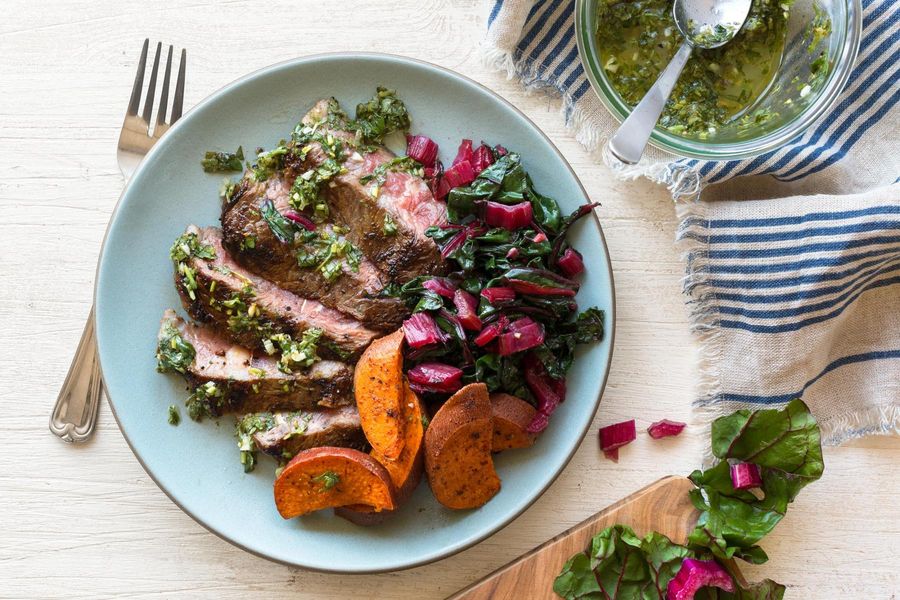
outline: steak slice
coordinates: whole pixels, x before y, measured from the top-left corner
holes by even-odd
[[[278,459],[287,459],[306,449],[324,446],[344,447],[363,449],[367,443],[362,431],[359,414],[355,406],[346,406],[332,409],[322,409],[306,412],[283,412],[271,414],[249,415],[239,422],[239,427],[249,419],[257,418],[269,427],[255,432],[252,437],[256,448]]]
[[[222,246],[222,232],[217,228],[198,228],[192,225],[186,229],[186,235],[196,235],[200,244],[213,248],[214,258],[204,258],[194,255],[185,259],[196,281],[193,300],[184,285],[180,285],[183,274],[176,270],[177,288],[185,308],[194,320],[211,323],[225,336],[248,348],[263,349],[263,342],[274,334],[285,333],[298,340],[310,328],[320,329],[323,333],[318,345],[320,355],[327,358],[356,359],[378,334],[357,321],[316,301],[298,296],[252,274],[237,263]]]
[[[211,328],[186,322],[169,309],[162,318],[159,336],[161,354],[165,345],[175,346],[172,336],[176,335],[193,348],[194,355],[188,364],[183,365],[183,375],[196,389],[193,397],[212,417],[228,413],[244,413],[280,410],[309,410],[319,407],[335,407],[353,404],[352,381],[353,369],[348,364],[332,361],[320,361],[303,371],[287,374],[280,371],[275,357],[254,355],[250,350],[232,343]]]
[[[290,209],[288,198],[292,180],[287,179],[281,174],[274,174],[265,181],[257,182],[245,179],[232,203],[222,207],[223,245],[238,262],[254,273],[299,296],[316,299],[324,305],[345,313],[378,331],[389,331],[399,326],[406,314],[406,308],[399,299],[379,296],[387,282],[383,274],[363,256],[356,270],[343,261],[341,272],[333,281],[329,281],[317,268],[301,266],[298,261],[296,244],[284,243],[277,238],[261,214],[261,207],[269,199],[280,213]],[[331,231],[328,226],[318,228],[326,232]]]
[[[320,123],[320,130],[344,141],[344,171],[333,177],[323,189],[334,221],[349,228],[348,238],[355,244],[385,273],[394,281],[404,282],[419,275],[440,273],[443,266],[439,250],[433,240],[424,234],[430,226],[444,225],[447,221],[446,205],[434,198],[423,178],[403,171],[387,171],[383,184],[373,181],[363,184],[360,180],[396,157],[393,153],[382,147],[360,154],[351,144],[355,138],[353,133],[330,127],[324,122],[337,102],[333,99],[325,99],[318,102],[303,118],[303,123],[310,126]],[[327,154],[318,142],[311,143],[301,170],[314,169],[327,161]],[[386,219],[393,222],[396,232],[392,235],[385,234]]]

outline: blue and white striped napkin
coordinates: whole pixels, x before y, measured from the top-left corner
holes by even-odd
[[[749,160],[716,162],[681,159],[651,148],[634,173],[652,178],[681,193],[702,188],[699,201],[678,203],[681,222],[678,239],[688,267],[684,290],[702,348],[702,374],[697,415],[705,422],[741,407],[779,406],[801,396],[818,416],[826,442],[833,444],[872,433],[900,433],[900,124],[900,0],[863,0],[863,37],[855,69],[834,108],[797,139],[778,150]],[[529,90],[544,90],[562,98],[564,119],[588,150],[599,150],[618,125],[591,90],[578,57],[575,39],[573,0],[489,0],[488,30],[484,41],[486,61],[520,79]]]

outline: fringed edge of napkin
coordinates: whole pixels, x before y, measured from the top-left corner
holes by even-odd
[[[848,413],[837,416],[819,424],[822,431],[822,444],[830,446],[836,446],[848,441],[872,435],[900,435],[900,404],[892,404],[872,407],[860,413]],[[896,392],[900,397],[900,388]]]
[[[723,354],[722,332],[718,326],[718,317],[710,301],[713,293],[708,283],[709,266],[708,259],[708,245],[697,230],[697,224],[708,222],[706,206],[699,202],[676,203],[676,214],[679,221],[675,245],[682,258],[686,268],[682,283],[683,294],[688,298],[684,304],[689,312],[690,328],[698,344],[698,363],[699,379],[696,384],[697,399],[693,401],[693,422],[702,424],[701,439],[709,439],[712,421],[726,413],[720,407],[723,392],[719,370]],[[703,453],[704,464],[710,465],[716,460],[708,446]]]
[[[691,330],[697,340],[699,348],[699,380],[697,384],[697,399],[693,402],[695,422],[704,426],[701,434],[704,439],[709,438],[712,421],[741,407],[722,398],[724,392],[719,371],[723,354],[723,344],[718,315],[712,304],[714,294],[709,283],[708,245],[699,229],[701,225],[708,222],[707,206],[703,201],[676,203],[676,213],[680,223],[676,236],[676,248],[681,255],[686,269],[683,281],[683,293],[690,299],[686,301]],[[847,412],[819,422],[823,445],[837,446],[851,440],[872,435],[900,435],[900,402],[895,404],[874,406],[864,411]],[[704,464],[709,465],[717,461],[708,447],[703,454]],[[900,398],[900,385],[894,397]]]

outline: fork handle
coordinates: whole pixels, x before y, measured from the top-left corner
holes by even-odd
[[[51,432],[67,442],[84,442],[90,438],[94,430],[102,389],[102,382],[96,344],[94,321],[94,311],[92,307],[75,354],[51,415],[49,426]]]

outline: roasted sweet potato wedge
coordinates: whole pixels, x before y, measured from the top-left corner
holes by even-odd
[[[332,447],[318,447],[301,452],[291,460],[274,482],[274,496],[276,507],[283,518],[288,519],[326,508],[356,504],[371,506],[375,511],[392,510],[396,507],[394,486],[386,469],[368,454],[353,449]]]
[[[446,507],[456,509],[467,509],[482,506],[500,490],[500,480],[495,471],[491,454],[492,432],[491,406],[486,385],[478,383],[464,387],[451,397],[437,412],[425,432],[425,461],[429,484],[437,500]]]
[[[356,366],[354,376],[354,391],[363,431],[370,444],[387,460],[398,460],[404,444],[403,393],[402,351],[404,339],[402,329],[375,341],[365,351]]]
[[[383,465],[389,473],[396,490],[396,502],[399,507],[412,495],[421,480],[424,468],[424,450],[425,410],[418,396],[409,388],[408,384],[404,384],[405,400],[403,404],[403,415],[405,423],[404,445],[400,455],[396,461],[387,460],[378,450],[373,449],[371,455]],[[379,523],[391,513],[388,511],[376,512],[371,506],[353,505],[334,509],[335,513],[357,524],[370,525]]]
[[[490,395],[493,427],[492,452],[498,452],[509,449],[531,447],[535,442],[537,435],[526,431],[537,410],[527,402],[517,397],[503,393],[495,393]]]

